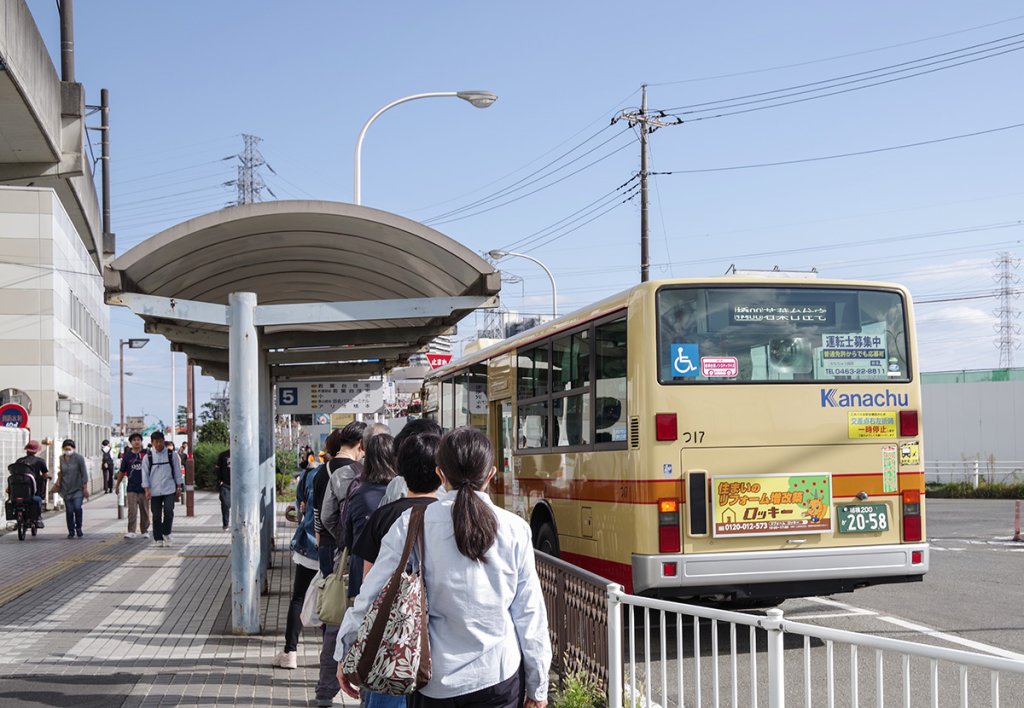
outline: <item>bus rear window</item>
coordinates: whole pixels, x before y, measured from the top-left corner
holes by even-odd
[[[910,373],[902,295],[895,291],[816,287],[767,287],[711,288],[665,287],[657,294],[659,381],[663,384],[798,381],[847,381],[880,382],[909,380]]]

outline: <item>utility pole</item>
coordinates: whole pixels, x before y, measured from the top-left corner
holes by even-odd
[[[1015,342],[1015,336],[1021,335],[1021,328],[1015,323],[1021,314],[1014,308],[1014,301],[1018,295],[1017,286],[1021,280],[1013,271],[1020,266],[1020,259],[1014,258],[1010,252],[1002,252],[994,263],[999,269],[995,279],[999,286],[999,299],[1000,305],[995,313],[999,318],[999,323],[996,327],[999,336],[996,340],[996,345],[999,349],[999,368],[1013,368],[1013,351],[1019,347],[1019,342]]]
[[[639,111],[623,111],[612,120],[612,124],[625,119],[631,127],[639,127],[640,149],[640,170],[639,174],[641,203],[640,236],[640,270],[641,282],[647,282],[649,278],[649,243],[648,152],[648,136],[659,128],[681,124],[682,120],[677,117],[665,122],[665,114],[662,110],[651,116],[647,110],[647,84],[641,84],[641,106]]]

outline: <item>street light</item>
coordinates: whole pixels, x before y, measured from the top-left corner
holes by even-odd
[[[552,317],[557,319],[557,292],[555,280],[551,271],[539,260],[531,256],[522,253],[512,252],[495,249],[488,252],[488,256],[497,261],[509,256],[514,256],[523,258],[531,261],[537,264],[545,271],[549,278],[551,283],[552,297]]]
[[[130,348],[135,349],[141,349],[150,341],[149,338],[130,338],[127,340],[119,340],[120,380],[120,434],[124,437],[125,428],[124,405],[124,378],[125,374],[124,367],[124,349],[126,345]]]
[[[493,104],[498,99],[495,94],[487,91],[469,90],[471,91],[433,92],[412,95],[395,100],[379,109],[364,125],[359,134],[356,145],[354,161],[354,194],[353,203],[357,205],[361,204],[361,150],[364,137],[370,125],[383,113],[393,107],[406,102],[419,99],[437,97],[456,97],[466,101],[475,107],[483,109]]]

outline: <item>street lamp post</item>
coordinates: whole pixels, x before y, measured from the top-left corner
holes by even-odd
[[[125,431],[124,400],[124,349],[126,345],[130,348],[135,349],[142,349],[150,340],[147,338],[130,338],[127,340],[119,340],[120,380],[120,426],[119,433],[123,438]]]
[[[514,256],[523,258],[532,261],[541,267],[549,277],[551,283],[552,297],[552,317],[557,319],[557,291],[555,279],[552,273],[543,262],[531,256],[521,253],[505,251],[496,249],[497,250],[491,250],[488,254],[491,258],[497,261],[509,256]]]
[[[367,120],[359,134],[356,145],[354,161],[354,193],[353,203],[357,205],[361,204],[361,154],[362,142],[369,127],[381,114],[393,107],[406,102],[419,99],[437,97],[456,97],[466,101],[478,108],[487,108],[497,100],[497,96],[491,92],[471,90],[472,91],[433,92],[411,95],[396,100],[382,107]]]

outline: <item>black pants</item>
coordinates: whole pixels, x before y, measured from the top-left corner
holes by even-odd
[[[171,535],[174,515],[175,495],[174,493],[166,495],[152,496],[150,501],[151,503],[153,538],[157,541],[163,540],[165,536]]]
[[[229,485],[222,485],[219,490],[219,496],[222,518],[222,526],[226,529],[229,525],[229,517],[231,505],[231,490]]]
[[[297,564],[294,567],[294,581],[293,590],[290,602],[286,626],[285,652],[297,651],[300,633],[302,629],[301,613],[307,591],[311,582],[316,574],[317,570],[308,568]]]
[[[114,487],[114,472],[112,468],[103,471],[104,483],[104,491],[108,493],[112,492]]]
[[[518,672],[508,679],[498,684],[472,693],[445,699],[435,699],[416,693],[407,698],[407,707],[412,708],[522,708],[525,700],[525,679],[524,668],[521,663]]]

